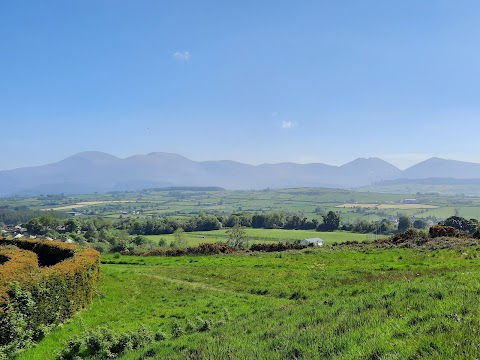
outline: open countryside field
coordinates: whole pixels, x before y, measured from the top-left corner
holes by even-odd
[[[135,201],[127,200],[106,200],[104,201],[90,201],[78,202],[70,205],[55,207],[50,208],[41,210],[55,210],[57,211],[62,210],[70,210],[73,208],[77,209],[78,208],[89,207],[99,205],[109,204],[122,203],[130,203]]]
[[[273,229],[257,229],[245,228],[246,238],[249,243],[282,242],[290,242],[298,240],[302,240],[308,238],[320,238],[325,240],[325,244],[331,244],[335,242],[339,243],[347,241],[363,241],[371,239],[372,234],[358,234],[344,231],[326,232],[319,232],[312,230],[295,230]],[[223,243],[227,242],[228,238],[227,230],[216,230],[212,231],[190,232],[184,234],[188,246],[196,246],[202,243]],[[167,235],[151,235],[146,237],[157,242],[163,238],[169,243],[175,239],[173,234]]]
[[[167,258],[102,255],[102,279],[98,295],[87,309],[75,315],[72,321],[54,330],[35,347],[25,351],[17,358],[23,360],[54,359],[68,340],[99,327],[107,327],[117,333],[136,329],[140,326],[165,333],[166,339],[151,342],[146,348],[126,353],[121,359],[319,359],[323,358],[340,359],[471,359],[479,357],[480,317],[479,294],[480,284],[479,247],[450,250],[421,251],[402,249],[381,250],[377,249],[352,250],[328,247],[281,253],[248,253],[235,255]]]
[[[198,213],[225,215],[240,212],[263,213],[277,211],[284,211],[288,213],[300,213],[310,218],[321,220],[321,214],[331,210],[341,213],[342,221],[352,223],[360,219],[379,220],[386,218],[397,218],[399,213],[418,218],[430,218],[441,220],[453,215],[458,215],[467,218],[478,218],[480,214],[480,198],[463,196],[441,196],[437,194],[392,194],[321,188],[299,188],[259,191],[245,191],[170,189],[147,190],[138,192],[120,192],[101,194],[62,196],[43,196],[32,198],[17,197],[0,199],[0,205],[15,207],[25,206],[31,209],[43,209],[48,210],[54,208],[67,211],[76,208],[86,213],[115,220],[124,217],[154,218],[167,216],[180,217],[187,217]],[[403,204],[402,200],[416,198],[420,204]],[[369,205],[360,209],[359,204]]]

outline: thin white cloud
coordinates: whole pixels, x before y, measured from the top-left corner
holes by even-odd
[[[291,121],[283,121],[281,125],[282,128],[285,129],[291,129],[295,127],[297,125]]]
[[[278,116],[278,112],[274,111],[276,112],[274,112],[270,115],[273,117],[277,117]]]
[[[176,51],[173,55],[173,57],[177,60],[184,61],[188,61],[191,57],[191,55],[189,51]]]

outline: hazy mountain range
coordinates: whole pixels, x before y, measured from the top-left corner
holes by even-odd
[[[354,188],[381,182],[402,179],[428,179],[432,178],[459,179],[480,179],[480,164],[434,158],[419,163],[403,171],[378,158],[360,158],[340,166],[335,166],[318,163],[306,164],[284,163],[258,165],[254,166],[233,161],[194,161],[177,154],[156,152],[145,155],[136,155],[123,159],[101,152],[83,152],[55,163],[39,166],[0,171],[0,196],[17,194],[28,195],[63,193],[85,193],[121,190],[139,190],[147,188],[179,186],[216,186],[236,190],[297,187],[319,187]]]

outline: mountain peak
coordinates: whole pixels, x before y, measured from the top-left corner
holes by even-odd
[[[76,154],[64,160],[73,159],[79,159],[88,160],[93,162],[110,161],[115,160],[119,160],[119,158],[110,154],[104,152],[96,151],[85,151]]]
[[[398,168],[382,159],[381,159],[377,157],[370,157],[368,158],[358,158],[352,161],[340,166],[340,168],[355,168],[366,167],[366,166],[370,167],[374,167],[378,168],[381,167],[389,169],[392,171],[400,171]]]
[[[405,170],[402,175],[403,177],[408,179],[427,178],[445,178],[468,179],[480,178],[480,164],[454,160],[449,160],[436,157],[433,157],[414,165]]]

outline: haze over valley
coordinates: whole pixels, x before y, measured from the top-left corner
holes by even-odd
[[[77,154],[55,163],[39,166],[0,171],[0,195],[23,195],[89,193],[93,192],[126,191],[179,186],[216,186],[231,190],[254,190],[271,188],[319,187],[342,188],[359,188],[373,184],[382,185],[421,179],[423,184],[437,184],[441,182],[460,184],[461,180],[480,181],[480,164],[432,158],[412,166],[402,171],[391,164],[378,158],[359,158],[340,166],[335,166],[318,163],[304,164],[286,163],[250,165],[228,160],[218,161],[193,161],[179,154],[157,152],[144,155],[134,155],[123,159],[106,153],[91,151]]]

